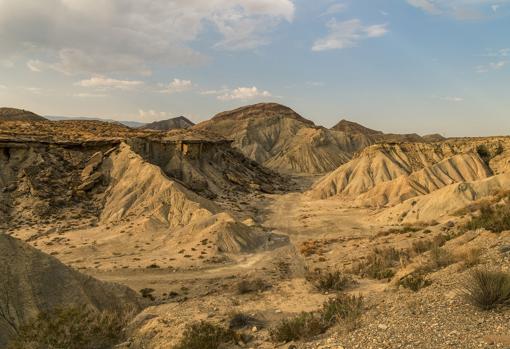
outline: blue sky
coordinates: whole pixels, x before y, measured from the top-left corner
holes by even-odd
[[[442,133],[449,136],[510,134],[510,0],[353,0],[349,1],[299,0],[0,0],[0,105],[26,108],[44,115],[94,116],[124,120],[150,121],[184,114],[195,121],[204,120],[221,111],[252,103],[271,101],[287,105],[318,124],[330,127],[343,117],[388,132]]]

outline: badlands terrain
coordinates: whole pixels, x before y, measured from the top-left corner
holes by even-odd
[[[184,118],[131,128],[120,124],[96,121],[49,121],[31,112],[0,107],[0,348],[332,348],[510,348],[510,174],[510,137],[446,138],[440,135],[386,134],[343,119],[331,129],[317,125],[287,107],[276,104],[257,104],[219,114],[197,125]],[[78,328],[82,335],[65,342]]]

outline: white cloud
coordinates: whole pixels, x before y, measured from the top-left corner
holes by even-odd
[[[329,34],[326,37],[316,40],[312,48],[313,51],[322,51],[336,49],[342,49],[356,46],[359,41],[370,38],[381,37],[388,33],[387,24],[381,24],[368,26],[364,26],[359,19],[354,19],[342,22],[338,22],[335,18],[326,23],[329,30]]]
[[[89,93],[77,93],[72,95],[75,97],[84,98],[103,98],[108,96],[107,94]]]
[[[0,67],[6,68],[8,69],[14,67],[15,64],[14,63],[11,59],[0,59]]]
[[[147,110],[139,109],[138,114],[139,119],[143,121],[150,122],[157,120],[167,119],[171,117],[170,113],[165,112],[161,112],[153,110]]]
[[[463,97],[451,96],[446,96],[444,97],[440,97],[441,100],[445,101],[458,103],[459,102],[463,102],[464,100],[464,98]]]
[[[42,88],[38,87],[25,87],[25,91],[26,89],[27,91],[32,93],[35,94],[39,95],[42,94],[43,90]]]
[[[332,4],[321,16],[324,16],[337,14],[343,12],[347,9],[347,5],[343,3],[334,3],[336,4]]]
[[[188,80],[174,79],[172,82],[166,85],[160,85],[161,89],[160,92],[163,93],[170,94],[184,92],[190,90],[193,86],[192,81]]]
[[[271,97],[271,92],[259,90],[257,87],[239,87],[217,97],[218,99],[223,101],[238,100],[246,100],[258,98],[264,98]]]
[[[37,60],[31,60],[27,62],[27,66],[31,71],[36,72],[41,72],[42,68],[44,65],[41,61]]]
[[[420,9],[430,14],[435,14],[433,15],[441,14],[442,12],[437,5],[433,2],[429,0],[407,0],[407,2],[411,5]]]
[[[432,15],[446,15],[461,20],[468,20],[479,19],[493,15],[501,9],[502,4],[510,2],[509,0],[407,0],[407,3],[423,11]]]
[[[3,85],[0,84],[0,89],[7,89],[7,86]]]
[[[492,62],[487,65],[480,65],[475,68],[475,71],[478,73],[486,73],[490,71],[500,70],[501,69],[507,65],[508,61],[499,61],[497,62]]]
[[[205,56],[190,46],[204,32],[214,30],[221,35],[216,47],[224,49],[249,49],[270,41],[270,32],[280,23],[293,20],[295,11],[293,0],[123,0],[62,0],[24,1],[0,0],[0,61],[16,56],[42,62],[36,67],[59,71],[69,74],[84,73],[95,74],[132,73],[149,74],[153,66],[162,66],[199,63],[205,61]]]
[[[144,84],[144,81],[132,80],[121,80],[110,78],[103,76],[99,75],[89,78],[91,79],[82,80],[76,83],[77,86],[85,87],[90,88],[94,88],[100,90],[110,89],[114,89],[129,90],[140,86]]]

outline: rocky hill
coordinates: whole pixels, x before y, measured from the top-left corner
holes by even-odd
[[[377,131],[366,127],[354,122],[343,119],[337,124],[331,128],[332,130],[339,131],[347,133],[359,133],[367,135],[381,135],[384,133],[381,131]]]
[[[272,103],[273,104],[257,104],[218,114],[210,120],[201,123],[195,126],[196,129],[211,131],[219,134],[234,141],[233,145],[250,158],[270,168],[287,173],[306,173],[311,174],[328,172],[349,160],[354,152],[374,142],[369,137],[359,133],[351,134],[340,131],[332,131],[321,127],[315,126],[313,122],[304,118],[289,108],[281,105]]]
[[[42,121],[46,120],[45,118],[36,114],[32,112],[20,109],[3,107],[0,110],[0,121]]]
[[[64,265],[55,258],[45,254],[21,241],[0,233],[0,347],[4,348],[9,338],[13,336],[20,327],[39,313],[74,305],[89,305],[99,310],[112,309],[122,309],[126,307],[140,308],[141,303],[136,293],[126,287],[115,284],[101,282],[91,277],[80,273]]]
[[[195,125],[193,122],[183,116],[178,116],[180,117],[173,118],[166,120],[157,121],[144,125],[139,129],[148,130],[167,131],[177,129],[184,129],[189,128]]]

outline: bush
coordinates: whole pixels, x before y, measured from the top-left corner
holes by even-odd
[[[336,323],[344,325],[347,329],[351,330],[357,328],[359,324],[359,318],[361,317],[363,310],[363,305],[364,301],[362,296],[357,296],[344,294],[340,294],[324,303],[321,313],[323,322],[329,327]]]
[[[450,252],[443,248],[437,247],[433,247],[430,252],[430,259],[428,265],[429,269],[434,270],[441,269],[455,262],[455,258]]]
[[[403,287],[411,290],[415,292],[419,291],[421,289],[430,285],[432,281],[425,279],[425,278],[422,273],[416,272],[408,275],[403,278],[399,281],[399,285]]]
[[[100,311],[87,306],[78,306],[41,313],[34,319],[20,329],[18,337],[9,344],[8,349],[85,349],[104,349],[111,348],[125,339],[124,329],[134,314],[133,312],[128,310],[120,311]]]
[[[244,294],[262,291],[269,289],[271,286],[261,279],[257,279],[253,280],[241,280],[237,285],[237,290],[239,294]]]
[[[231,329],[235,330],[250,327],[256,326],[258,328],[262,328],[266,324],[262,321],[256,318],[246,314],[240,313],[236,313],[231,316],[231,318],[229,322],[229,329]]]
[[[275,328],[271,329],[270,334],[273,341],[278,342],[285,342],[285,343],[296,340],[306,340],[323,333],[328,329],[321,317],[313,313],[304,312],[293,318],[287,319],[283,319]]]
[[[328,272],[324,273],[316,272],[318,273],[308,274],[307,279],[312,282],[317,289],[322,292],[337,291],[342,291],[349,287],[354,281],[351,277],[344,275],[339,271],[332,272]]]
[[[400,258],[404,256],[404,252],[398,251],[394,248],[380,249],[376,248],[367,258],[366,260],[357,264],[354,268],[353,272],[363,277],[369,277],[375,279],[384,279],[393,277],[395,273],[394,269],[396,262],[400,262]]]
[[[183,337],[178,345],[173,348],[175,349],[217,349],[223,344],[234,342],[236,338],[235,332],[213,324],[203,321],[188,325],[184,332]]]
[[[460,256],[463,262],[465,268],[471,268],[479,264],[481,259],[482,251],[481,249],[477,248],[472,248],[465,253]]]
[[[308,312],[304,312],[297,316],[289,319],[283,319],[277,326],[270,330],[270,334],[273,341],[278,342],[288,342],[298,340],[307,340],[325,332],[327,329],[336,324],[340,324],[349,330],[356,328],[359,324],[359,319],[362,314],[364,301],[362,296],[353,296],[345,294],[340,294],[335,297],[325,302],[318,313]]]
[[[510,274],[506,272],[485,270],[472,270],[464,284],[464,295],[469,302],[481,309],[486,310],[492,309],[499,305],[510,305]]]
[[[495,233],[499,233],[505,231],[510,230],[510,205],[501,205],[493,206],[485,205],[480,208],[480,212],[478,216],[472,217],[471,220],[463,227],[467,230],[485,229],[491,231]]]
[[[147,298],[154,302],[155,298],[155,296],[154,298],[153,293],[155,290],[151,288],[144,288],[140,290],[140,294],[141,294],[143,298]]]

